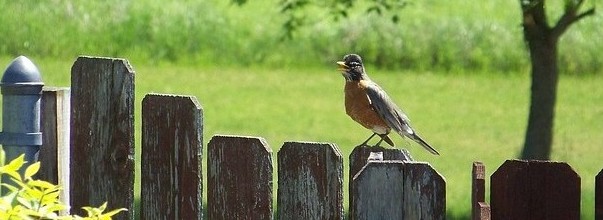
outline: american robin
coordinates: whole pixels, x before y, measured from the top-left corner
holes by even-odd
[[[346,112],[352,119],[374,133],[364,142],[360,145],[366,145],[366,143],[376,135],[382,137],[375,146],[378,146],[382,141],[386,141],[389,145],[394,146],[394,144],[388,136],[392,129],[402,137],[408,137],[422,146],[434,155],[439,155],[439,153],[422,139],[416,133],[409,124],[409,119],[380,86],[371,80],[366,73],[360,56],[356,54],[350,54],[345,56],[343,61],[337,62],[346,81],[344,89],[345,91],[345,104]]]

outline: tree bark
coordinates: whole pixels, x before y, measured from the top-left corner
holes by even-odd
[[[558,80],[557,55],[557,39],[539,38],[528,39],[530,51],[532,70],[531,95],[531,99],[528,122],[524,146],[521,157],[523,159],[533,159],[546,160],[550,159],[550,155],[552,143],[554,122],[554,112],[556,97]]]
[[[557,59],[558,49],[557,45],[560,37],[569,27],[572,24],[587,16],[594,14],[594,7],[582,13],[578,13],[580,7],[585,0],[579,0],[571,4],[567,5],[564,13],[553,27],[549,27],[547,20],[545,9],[545,0],[520,0],[523,16],[524,37],[527,42],[530,54],[532,68],[531,73],[532,78],[531,87],[531,99],[527,130],[524,144],[521,159],[530,159],[549,160],[550,156],[553,137],[554,119],[554,111],[556,99],[558,79],[558,74]]]

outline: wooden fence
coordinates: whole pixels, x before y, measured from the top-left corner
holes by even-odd
[[[71,73],[72,89],[45,89],[43,97],[42,129],[44,133],[44,141],[40,155],[44,170],[39,177],[66,186],[61,198],[71,204],[73,213],[78,213],[83,205],[97,206],[109,200],[109,209],[124,207],[131,211],[117,215],[117,219],[134,219],[134,71],[126,60],[109,58],[81,57],[76,60]],[[277,154],[278,181],[273,183],[273,151],[264,139],[259,137],[216,135],[207,143],[207,219],[344,219],[343,194],[343,156],[335,143],[285,142]],[[203,178],[202,174],[203,130],[203,110],[195,97],[163,94],[147,94],[142,101],[142,133],[140,219],[202,219]],[[412,161],[408,153],[402,150],[359,146],[350,154],[349,191],[349,219],[444,219],[446,212],[446,183],[444,178],[427,163]],[[491,176],[491,205],[485,202],[485,170],[482,163],[474,164],[472,203],[474,219],[579,219],[580,201],[580,177],[565,163],[529,161],[507,161]],[[597,219],[603,219],[601,177],[600,173],[597,177],[596,195]],[[273,202],[273,186],[277,186],[275,208]]]

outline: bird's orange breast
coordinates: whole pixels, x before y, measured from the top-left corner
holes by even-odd
[[[387,134],[389,132],[389,128],[382,118],[380,117],[370,104],[370,101],[367,96],[365,91],[361,85],[362,81],[358,82],[346,82],[344,90],[345,96],[345,106],[346,112],[352,119],[360,124],[366,128],[374,131],[379,130],[385,129]],[[384,133],[383,131],[377,133]]]

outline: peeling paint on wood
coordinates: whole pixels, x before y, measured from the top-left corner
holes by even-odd
[[[157,94],[149,94],[143,99],[142,110],[142,128],[141,207],[141,219],[202,219],[202,177],[201,173],[202,141],[202,109],[195,97]]]
[[[371,154],[380,154],[380,159],[385,161],[389,160],[406,161],[412,160],[412,158],[402,150],[397,148],[386,148],[379,146],[373,147],[364,145],[360,145],[355,148],[349,156],[350,167],[348,175],[348,189],[349,203],[349,207],[354,207],[354,200],[351,199],[353,195],[352,196],[353,187],[352,180],[357,173],[367,164]]]
[[[216,135],[210,141],[208,145],[208,219],[238,219],[243,220],[250,219],[272,219],[272,180],[273,176],[272,157],[271,158],[272,151],[266,142],[263,138],[234,136]]]
[[[446,194],[445,181],[443,177],[428,164],[424,162],[416,162],[412,161],[404,163],[404,219],[421,219],[425,220],[438,219],[445,219],[446,209]]]
[[[108,200],[108,210],[119,208],[127,208],[128,212],[117,215],[114,219],[133,219],[134,213],[133,197],[134,171],[134,72],[127,60],[121,59],[90,57],[79,57],[75,62],[71,71],[72,96],[71,101],[71,182],[71,212],[77,214],[82,214],[81,206],[99,206]]]
[[[356,220],[385,219],[403,219],[404,215],[403,205],[404,181],[404,164],[400,161],[371,161],[353,178],[352,183],[354,185],[351,199],[354,205],[350,207],[350,219]]]
[[[567,220],[576,219],[580,219],[580,178],[577,174],[568,164],[560,162],[544,161],[534,161],[508,160],[495,171],[491,177],[491,195],[492,219],[562,219]]]
[[[387,161],[369,161],[366,166],[362,168],[352,180],[352,195],[351,200],[354,204],[350,208],[350,219],[445,219],[445,180],[428,164],[420,162],[408,162],[385,160]]]
[[[343,219],[343,157],[335,144],[321,143],[295,142],[286,142],[282,147],[278,153],[278,184],[277,213],[278,219]]]

